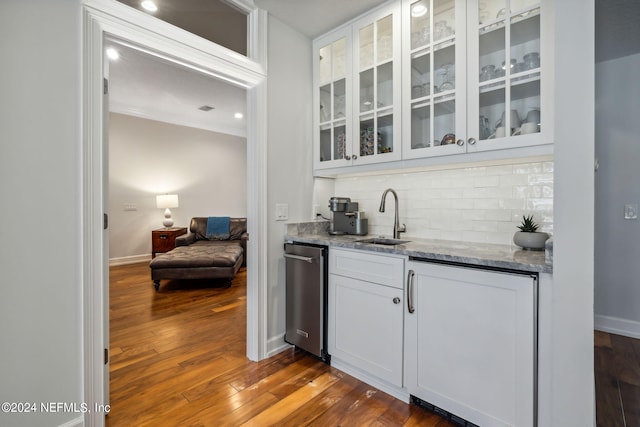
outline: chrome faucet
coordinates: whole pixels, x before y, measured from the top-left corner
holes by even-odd
[[[406,232],[406,226],[404,223],[401,227],[399,224],[398,203],[398,198],[397,194],[393,189],[389,188],[384,191],[382,195],[381,202],[379,209],[379,212],[385,212],[385,202],[387,194],[390,192],[393,194],[395,201],[395,214],[394,219],[393,238],[398,240],[400,232]]]

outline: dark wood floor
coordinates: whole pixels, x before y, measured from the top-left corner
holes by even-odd
[[[640,427],[640,340],[602,332],[596,331],[594,342],[594,355],[596,394],[596,403],[597,425],[604,427]]]
[[[406,404],[298,351],[289,350],[256,364],[245,358],[246,315],[246,271],[242,269],[229,289],[209,281],[163,281],[158,293],[152,287],[148,263],[111,267],[110,291],[111,371],[111,412],[107,417],[107,426],[220,426],[224,425],[341,426],[453,426],[449,422],[421,408]],[[594,347],[597,425],[604,427],[640,427],[640,340],[595,331]]]
[[[111,411],[107,418],[107,426],[235,426],[239,425],[260,426],[276,425],[291,426],[453,426],[449,421],[414,405],[408,405],[349,376],[299,351],[289,350],[256,364],[245,358],[246,314],[246,271],[242,269],[230,288],[218,287],[211,281],[163,281],[158,292],[153,289],[148,263],[111,267],[110,282],[111,380]]]

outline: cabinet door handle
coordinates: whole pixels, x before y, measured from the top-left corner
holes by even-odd
[[[407,308],[409,313],[414,313],[415,309],[413,305],[413,280],[415,273],[413,270],[409,270],[407,280]]]
[[[399,297],[394,297],[393,299],[393,303],[395,304],[399,304],[401,300],[400,299]]]
[[[472,137],[468,139],[468,144],[471,145],[475,145],[477,141],[476,140],[476,139]]]
[[[459,146],[463,146],[465,142],[464,141],[463,139],[458,139],[456,142],[457,145]]]
[[[357,159],[357,155],[353,154],[355,155],[352,155],[352,159],[355,160]]]
[[[344,159],[345,158],[347,160],[351,160],[351,156],[349,155],[345,155]]]

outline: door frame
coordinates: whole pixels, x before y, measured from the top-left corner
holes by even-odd
[[[267,156],[267,89],[266,85],[267,65],[267,13],[254,7],[252,0],[230,0],[238,7],[248,13],[248,57],[238,54],[113,0],[84,0],[82,4],[82,106],[82,220],[83,376],[84,402],[102,404],[108,401],[104,388],[104,329],[108,310],[104,296],[108,267],[104,261],[105,254],[103,231],[103,214],[108,211],[105,205],[103,184],[107,176],[105,156],[103,91],[104,43],[106,37],[115,38],[183,65],[247,89],[247,226],[250,237],[247,250],[254,255],[247,259],[247,357],[255,362],[267,356],[267,307],[266,303],[267,263],[267,212],[266,208],[267,186],[266,162]],[[86,425],[104,426],[104,415],[97,411],[90,411],[84,414]]]

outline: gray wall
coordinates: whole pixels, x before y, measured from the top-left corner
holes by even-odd
[[[267,336],[269,337],[268,350],[273,351],[284,344],[282,339],[285,325],[283,240],[284,232],[283,222],[275,221],[275,205],[279,203],[289,204],[289,220],[308,220],[311,215],[313,188],[311,148],[312,129],[311,124],[312,73],[311,64],[311,40],[271,16],[269,21],[268,62],[268,119],[269,123],[268,136],[268,188],[267,192],[268,232],[268,325]]]
[[[156,194],[178,194],[180,207],[171,209],[174,226],[188,227],[192,216],[222,216],[245,217],[247,200],[246,187],[246,139],[240,137],[112,113],[109,125],[109,169],[110,257],[112,264],[143,259],[151,253],[151,230],[163,227],[164,210],[156,208]],[[136,204],[136,211],[125,210],[125,204]]]
[[[640,53],[596,64],[596,151],[600,166],[596,174],[596,237],[595,300],[596,328],[629,336],[640,338],[640,246],[640,220],[624,220],[624,207],[625,203],[640,204],[640,176],[638,172],[640,163],[640,144],[637,139],[640,132],[640,83],[637,78],[640,67]]]
[[[82,402],[82,374],[81,207],[81,90],[81,16],[80,0],[35,0],[27,2],[20,0],[3,0],[0,4],[0,50],[3,56],[0,77],[0,197],[2,201],[0,217],[0,271],[0,402]],[[26,414],[0,414],[0,426],[59,426],[81,415],[70,413],[44,414],[39,412]]]

